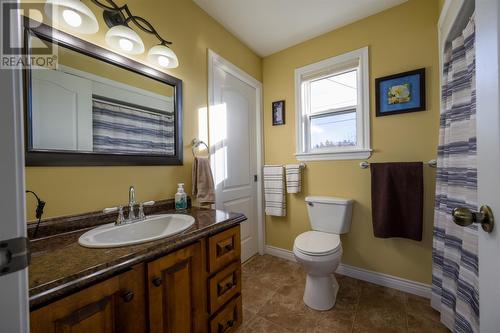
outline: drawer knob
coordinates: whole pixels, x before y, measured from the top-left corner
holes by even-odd
[[[228,320],[225,325],[219,324],[219,328],[218,331],[219,333],[223,333],[229,330],[234,326],[235,322],[234,320]]]
[[[127,303],[131,302],[133,299],[135,295],[132,291],[125,291],[121,296],[124,302]]]
[[[228,252],[233,250],[234,248],[232,244],[227,244],[225,245],[221,244],[217,244],[219,255],[222,255]]]
[[[223,295],[232,289],[235,285],[233,282],[228,282],[226,283],[220,283],[218,286],[218,295],[221,296]]]
[[[153,278],[152,282],[154,286],[158,287],[161,286],[162,282],[162,278],[158,277],[154,277],[156,278]]]

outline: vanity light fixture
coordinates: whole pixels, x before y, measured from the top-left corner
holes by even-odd
[[[169,46],[172,42],[165,40],[147,20],[139,16],[133,15],[127,5],[119,6],[112,0],[90,0],[95,4],[104,10],[103,15],[104,21],[110,29],[106,34],[105,39],[109,46],[117,50],[130,54],[140,54],[144,52],[144,44],[139,35],[128,25],[132,23],[144,32],[155,35],[160,44],[151,48],[148,53],[148,59],[156,65],[165,68],[176,68],[179,64],[177,57],[174,52]]]
[[[164,68],[175,68],[179,65],[177,57],[173,51],[168,47],[164,45],[156,45],[149,50],[148,55],[148,59],[152,62]]]
[[[45,6],[45,12],[56,24],[77,32],[84,34],[92,34],[97,32],[99,28],[97,19],[92,11],[84,4],[78,0],[47,0]]]
[[[145,49],[144,44],[142,40],[138,34],[133,30],[127,26],[123,25],[116,25],[109,29],[105,36],[105,40],[108,45],[115,49],[123,52],[129,54],[139,54],[143,53]]]

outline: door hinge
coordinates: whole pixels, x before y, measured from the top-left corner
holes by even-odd
[[[30,248],[30,242],[28,238],[24,237],[20,237],[11,239],[0,241],[0,276],[4,275],[21,270],[25,268],[29,265],[31,257]]]
[[[254,175],[254,182],[258,182],[258,175]]]

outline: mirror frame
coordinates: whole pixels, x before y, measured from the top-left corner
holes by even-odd
[[[174,88],[174,125],[175,155],[169,156],[154,154],[133,154],[121,153],[111,154],[103,153],[53,150],[31,150],[32,144],[32,122],[31,79],[31,68],[25,68],[23,78],[24,91],[25,123],[25,166],[122,166],[171,165],[183,165],[182,109],[183,105],[182,80],[126,57],[44,24],[25,17],[24,22],[24,43],[23,48],[26,55],[31,55],[29,48],[29,39],[31,34],[41,39],[119,67],[169,85]]]

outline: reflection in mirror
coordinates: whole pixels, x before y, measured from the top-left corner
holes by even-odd
[[[45,150],[91,152],[97,153],[140,154],[174,156],[175,150],[174,87],[63,47],[58,48],[58,69],[32,68],[31,77],[32,114],[31,123],[32,139],[31,150]]]

